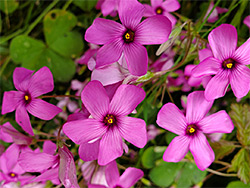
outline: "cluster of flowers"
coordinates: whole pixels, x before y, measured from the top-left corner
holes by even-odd
[[[146,144],[148,139],[145,120],[128,116],[144,99],[146,95],[142,88],[131,84],[140,76],[145,75],[148,70],[148,58],[147,49],[142,45],[161,44],[167,41],[176,20],[169,12],[177,10],[180,6],[177,0],[151,0],[152,6],[143,5],[136,0],[121,0],[111,1],[107,0],[97,3],[104,16],[109,15],[114,16],[118,12],[121,23],[97,17],[85,33],[85,40],[91,43],[91,47],[77,63],[88,65],[92,72],[91,79],[80,94],[82,102],[82,108],[69,116],[62,129],[65,134],[75,143],[79,145],[79,156],[85,162],[82,166],[83,176],[87,181],[89,187],[130,187],[143,177],[143,170],[128,167],[120,177],[115,159],[123,155],[123,150],[128,151],[128,147],[124,140],[142,149]],[[161,127],[178,135],[172,141],[163,155],[163,159],[168,162],[179,162],[190,150],[199,169],[204,170],[214,161],[214,153],[206,138],[206,134],[219,133],[229,133],[235,128],[228,114],[223,110],[213,114],[206,116],[213,104],[214,100],[224,96],[230,83],[233,92],[238,99],[244,96],[250,91],[250,70],[246,65],[250,64],[250,38],[237,49],[237,31],[233,25],[223,24],[210,32],[208,37],[209,47],[200,51],[200,65],[187,65],[184,73],[179,71],[179,78],[172,80],[172,84],[177,86],[183,84],[183,90],[190,91],[191,87],[197,87],[202,83],[206,91],[196,91],[188,94],[185,115],[174,103],[167,103],[159,111],[156,123]],[[42,153],[39,149],[32,150],[29,146],[32,142],[32,137],[21,134],[7,122],[0,127],[0,139],[13,144],[4,152],[0,152],[0,182],[4,184],[20,181],[22,186],[30,182],[35,186],[50,180],[55,184],[62,184],[66,187],[78,187],[74,157],[65,144],[60,139],[57,145],[50,141],[44,141]],[[40,96],[53,90],[54,86],[53,77],[50,71],[46,66],[36,72],[22,68],[16,68],[13,74],[13,81],[17,91],[8,91],[4,93],[2,109],[2,115],[15,111],[16,122],[30,135],[34,137],[34,134],[27,111],[32,115],[43,120],[51,120],[62,111],[60,108],[42,100]],[[174,51],[168,50],[157,61],[149,66],[151,71],[160,71],[169,69],[173,64]],[[228,10],[216,9],[215,16]],[[140,23],[143,16],[148,17]],[[39,173],[36,177],[34,172]],[[211,18],[211,22],[215,19]],[[103,45],[100,49],[99,45]]]

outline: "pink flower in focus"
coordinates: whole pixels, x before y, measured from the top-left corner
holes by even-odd
[[[178,0],[164,0],[166,1],[160,0],[151,0],[151,7],[150,5],[144,4],[145,8],[144,16],[147,17],[153,16],[156,15],[163,15],[167,17],[171,22],[173,28],[177,21],[177,19],[169,12],[173,12],[179,9],[180,8],[180,4],[179,4]]]
[[[145,122],[141,119],[130,117],[126,117],[126,115],[130,114],[145,97],[145,91],[138,87],[133,85],[121,85],[116,91],[111,101],[102,85],[99,81],[91,81],[84,89],[81,95],[82,102],[90,113],[93,118],[69,122],[65,123],[63,127],[64,133],[74,142],[79,145],[79,156],[86,151],[81,151],[81,146],[91,143],[99,146],[99,150],[93,151],[92,156],[98,156],[98,164],[105,165],[123,154],[123,150],[124,146],[122,138],[123,138],[134,145],[140,148],[144,147],[147,141],[146,128]]]
[[[230,84],[234,94],[237,98],[241,98],[247,94],[250,88],[250,69],[246,65],[250,64],[250,38],[244,44],[237,48],[237,31],[235,27],[231,25],[227,24],[223,24],[210,32],[208,38],[210,47],[213,53],[213,57],[209,57],[204,60],[198,65],[192,71],[193,76],[198,77],[206,76],[216,74],[208,83],[205,89],[205,98],[208,100],[213,100],[224,96],[228,86]]]
[[[23,129],[25,131],[31,135],[34,135],[31,125],[29,116],[27,111],[34,116],[44,120],[49,120],[53,118],[57,114],[63,110],[57,107],[38,98],[41,95],[52,91],[54,87],[53,76],[49,69],[47,67],[43,67],[34,74],[32,73],[35,72],[21,67],[19,67],[14,70],[13,79],[15,87],[18,91],[10,91],[4,92],[3,102],[2,107],[2,115],[16,110],[16,114],[15,115],[16,121]]]
[[[214,158],[214,153],[207,140],[204,134],[217,133],[229,133],[235,128],[230,118],[227,113],[223,110],[211,115],[207,116],[206,115],[212,106],[214,101],[207,101],[204,97],[204,91],[195,91],[188,95],[187,102],[186,116],[172,103],[168,103],[163,106],[159,112],[157,118],[157,124],[161,127],[180,136],[175,137],[167,148],[163,156],[163,159],[168,162],[179,162],[186,154],[190,150],[199,169],[204,170],[213,162]]]
[[[129,1],[120,1],[119,10],[119,17],[122,23],[121,24],[112,20],[108,20],[100,18],[95,19],[93,23],[87,30],[85,34],[85,40],[92,43],[97,44],[104,45],[97,51],[96,62],[96,68],[118,61],[122,54],[123,53],[127,62],[128,69],[130,73],[134,75],[139,76],[146,74],[147,70],[148,57],[146,48],[142,45],[157,44],[161,44],[167,41],[171,30],[171,23],[166,17],[158,15],[149,18],[140,23],[144,10],[144,6],[135,0],[131,0]]]

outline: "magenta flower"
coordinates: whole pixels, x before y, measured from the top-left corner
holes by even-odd
[[[63,127],[64,133],[75,143],[80,145],[79,152],[80,157],[84,151],[81,146],[91,143],[97,143],[99,150],[91,152],[93,156],[98,156],[98,163],[101,165],[105,165],[123,154],[123,138],[134,145],[140,148],[144,147],[147,141],[146,126],[145,122],[141,119],[130,117],[126,117],[126,115],[130,114],[145,97],[145,91],[138,87],[133,85],[121,85],[116,91],[111,101],[102,85],[99,81],[91,81],[84,89],[81,95],[82,102],[90,113],[93,118],[89,119],[67,122]]]
[[[144,16],[147,17],[153,16],[156,15],[163,15],[167,17],[171,22],[173,28],[177,21],[177,19],[169,12],[173,12],[179,9],[180,8],[180,4],[179,4],[178,0],[164,0],[166,1],[160,0],[151,0],[151,7],[150,5],[144,4],[145,8]]]
[[[13,79],[15,87],[18,91],[8,91],[4,93],[2,108],[2,115],[16,110],[15,118],[17,122],[23,129],[25,131],[31,135],[34,135],[31,125],[29,117],[27,111],[34,116],[44,120],[49,120],[53,118],[57,114],[63,110],[57,107],[38,98],[37,97],[41,95],[52,91],[54,87],[53,76],[49,69],[46,67],[44,67],[39,70],[33,75],[32,75],[34,71],[29,70],[21,67],[19,67],[14,70]]]
[[[228,9],[219,7],[215,7],[215,8],[211,14],[210,15],[207,21],[211,23],[212,23],[218,20],[218,15],[222,13],[224,13],[228,11]],[[206,18],[209,13],[212,9],[214,5],[214,4],[215,3],[211,2],[205,16],[204,15],[204,19]]]
[[[132,187],[136,182],[142,178],[144,174],[142,170],[135,168],[131,167],[127,168],[121,176],[119,174],[118,168],[116,162],[117,161],[112,161],[106,166],[105,171],[105,177],[107,185],[103,185],[91,184],[88,185],[89,188],[107,188],[105,187],[112,188],[118,188],[116,187],[128,188]]]
[[[214,158],[214,153],[209,144],[204,134],[217,133],[230,133],[234,128],[233,124],[230,118],[227,113],[223,110],[211,115],[207,116],[206,115],[212,106],[213,101],[207,101],[204,97],[204,91],[195,91],[188,95],[187,102],[186,116],[172,103],[168,103],[163,106],[159,112],[157,118],[157,124],[161,127],[180,136],[175,137],[167,148],[163,156],[163,159],[168,162],[179,162],[186,154],[190,150],[194,158],[195,162],[200,170],[204,170],[213,162]]]
[[[151,17],[147,19],[140,23],[144,10],[144,6],[135,0],[128,1],[121,1],[118,9],[119,17],[122,23],[123,24],[118,23],[114,21],[100,18],[95,19],[93,23],[87,30],[85,34],[85,40],[92,43],[97,44],[104,45],[97,51],[96,62],[96,69],[98,67],[116,62],[120,58],[123,53],[127,62],[130,73],[134,75],[139,76],[146,74],[147,70],[148,56],[146,48],[142,45],[157,44],[161,44],[167,41],[171,30],[171,23],[166,17],[159,15]]]
[[[245,18],[243,21],[243,22],[250,30],[250,15],[246,17]]]
[[[230,84],[233,91],[234,95],[238,98],[244,97],[248,92],[250,88],[250,69],[246,65],[250,64],[250,38],[244,44],[237,48],[237,31],[235,27],[231,25],[227,24],[223,24],[210,32],[208,38],[211,49],[213,53],[213,57],[209,57],[202,61],[192,72],[193,76],[198,77],[216,74],[208,83],[205,89],[205,99],[210,100],[216,99],[225,95],[226,90],[229,84]]]

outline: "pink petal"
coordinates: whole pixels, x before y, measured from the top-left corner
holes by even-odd
[[[25,170],[29,172],[41,172],[51,167],[57,163],[58,163],[58,156],[54,156],[46,153],[40,153],[30,152],[26,151],[21,153],[18,160],[19,165]]]
[[[119,38],[114,40],[109,43],[106,44],[99,49],[97,53],[96,60],[96,68],[113,63],[117,61],[118,61],[122,54],[123,46],[123,42],[121,38]]]
[[[49,68],[47,67],[43,67],[40,69],[31,77],[30,82],[28,88],[29,91],[32,96],[33,97],[37,97],[43,94],[50,92],[54,89],[54,85],[53,76]]]
[[[105,165],[119,157],[122,156],[123,153],[122,138],[120,135],[119,130],[118,132],[117,128],[110,128],[102,138],[100,142],[99,152],[98,159],[98,164],[101,165]]]
[[[33,136],[34,136],[34,135],[31,125],[29,116],[24,106],[23,105],[19,105],[16,109],[15,118],[17,123],[21,126],[23,130],[27,132],[29,134]]]
[[[98,159],[98,155],[99,151],[100,140],[98,140],[92,143],[82,143],[79,148],[79,154],[80,158],[84,161],[89,161],[96,160]]]
[[[161,7],[162,6],[166,11],[171,12],[178,10],[180,7],[180,2],[179,4],[178,0],[166,0],[162,3]]]
[[[55,182],[59,181],[58,179],[58,175],[59,167],[55,167],[57,168],[52,168],[44,172],[40,175],[36,177],[36,178],[31,181],[34,182],[42,182],[50,180],[54,181],[52,182],[57,181]]]
[[[5,132],[4,130],[7,130],[5,129],[10,130],[8,129],[12,130],[14,129],[10,123],[8,122],[4,123],[1,127],[0,125],[0,140],[3,140],[5,142],[12,143],[13,141],[12,136]]]
[[[239,63],[232,71],[230,77],[230,81],[231,87],[235,96],[238,98],[241,98],[247,95],[250,89],[250,69],[244,65],[240,65]]]
[[[121,176],[120,179],[119,185],[120,185],[125,188],[129,188],[133,186],[136,182],[142,178],[144,174],[142,170],[136,168],[130,167],[128,167]]]
[[[51,155],[54,155],[57,149],[57,148],[56,144],[49,140],[45,141],[44,140],[43,148],[43,152]]]
[[[55,117],[58,113],[62,112],[62,109],[61,109],[56,106],[44,101],[40,99],[32,99],[32,100],[26,107],[27,111],[34,116],[44,120],[49,120]]]
[[[23,92],[15,91],[8,91],[4,92],[4,93],[2,105],[2,114],[4,114],[14,111],[17,107],[17,106],[23,102],[24,98],[24,94]]]
[[[158,6],[162,6],[161,5],[163,1],[164,0],[151,0],[151,3],[152,7],[157,8]]]
[[[83,103],[92,116],[97,119],[101,121],[103,121],[103,118],[107,115],[109,108],[109,98],[104,88],[100,82],[95,80],[90,82],[85,86],[85,87],[81,94],[81,98]]]
[[[144,45],[155,44],[161,44],[167,41],[171,32],[171,23],[167,17],[160,15],[156,15],[146,19],[142,22],[136,27],[135,37],[135,41],[139,43]]]
[[[207,58],[201,62],[192,70],[192,74],[194,77],[198,77],[210,75],[217,74],[219,70],[222,70],[221,66],[222,68],[221,62],[220,62],[216,59],[212,57],[209,57]]]
[[[126,44],[124,47],[124,54],[128,65],[128,69],[131,74],[137,76],[141,76],[147,73],[148,56],[146,48],[140,44],[135,42],[131,42],[133,43]]]
[[[249,27],[250,29],[250,15],[246,17],[245,18],[243,21],[244,24],[248,26],[246,27]]]
[[[76,169],[73,155],[72,154],[66,146],[59,147],[58,152],[58,153],[60,157],[59,172],[59,178],[62,183],[65,187],[66,188],[79,188],[79,187],[76,174]]]
[[[138,118],[128,117],[120,117],[118,121],[119,121],[118,128],[121,135],[125,140],[140,148],[142,148],[146,145],[147,141],[147,137],[146,124],[144,120]]]
[[[171,23],[172,28],[171,26],[172,30],[173,29],[177,21],[178,20],[174,17],[176,16],[174,16],[168,12],[164,11],[163,14],[163,16],[167,17]]]
[[[177,108],[175,104],[171,103],[167,103],[161,108],[157,116],[157,121],[156,121],[159,126],[167,130],[179,135],[185,135],[185,130],[187,125],[186,120],[186,119],[181,111]]]
[[[145,8],[145,10],[143,16],[146,17],[150,17],[157,14],[155,12],[154,10],[151,6],[147,4],[143,4]]]
[[[22,91],[26,91],[28,88],[28,84],[31,77],[34,71],[32,71],[28,69],[22,67],[19,67],[15,68],[15,69],[13,73],[13,81],[16,89]]]
[[[84,119],[86,120],[81,120],[71,121],[64,124],[63,129],[64,133],[75,143],[77,144],[81,144],[85,142],[88,142],[94,139],[96,139],[100,137],[105,133],[107,129],[102,122],[100,122],[95,119]]]
[[[234,55],[234,59],[238,62],[243,64],[248,65],[250,64],[250,38],[236,50]]]
[[[211,164],[214,160],[215,156],[214,157],[214,153],[207,140],[205,136],[205,135],[200,132],[196,132],[198,133],[193,138],[190,144],[190,150],[194,158],[196,164],[199,169],[203,171],[204,170],[211,165]]]
[[[117,4],[117,0],[105,0],[102,5],[101,8],[101,9],[103,16],[106,16],[111,14],[115,9],[118,3]]]
[[[96,18],[91,26],[86,30],[85,35],[85,40],[91,43],[98,44],[104,44],[108,43],[121,36],[125,30],[124,26],[112,20],[109,20],[101,18]]]
[[[191,143],[191,138],[187,136],[176,136],[171,142],[164,153],[163,158],[164,161],[171,162],[178,162],[182,159],[184,158],[187,153],[189,149],[190,141]]]
[[[204,91],[195,91],[188,95],[187,100],[187,108],[186,113],[187,123],[190,124],[199,122],[200,120],[204,118],[209,111],[213,104],[213,101],[207,101],[204,96]]]
[[[231,133],[234,128],[232,121],[229,116],[226,112],[227,111],[222,110],[218,112],[204,118],[198,123],[199,127],[202,131],[202,132],[207,133]]]
[[[116,91],[110,104],[110,113],[111,113],[118,116],[127,115],[131,113],[143,100],[144,99],[146,94],[144,90],[141,88],[137,86],[131,85],[121,85]]]
[[[221,97],[225,95],[227,87],[228,87],[229,83],[229,71],[225,71],[223,70],[218,73],[212,78],[211,79],[207,85],[205,91],[205,96],[206,100],[210,101]]]
[[[199,53],[199,61],[201,62],[206,59],[206,58],[214,56],[213,55],[213,54],[211,50],[212,49],[204,48],[206,49],[199,50],[198,55]]]
[[[121,0],[119,4],[118,13],[119,13],[119,17],[122,23],[126,28],[134,30],[134,29],[139,23],[143,15],[144,9],[145,9],[143,5],[136,0],[132,0],[126,1]]]
[[[119,180],[119,173],[117,165],[115,160],[111,162],[106,166],[105,172],[106,180],[108,184],[109,187],[114,187],[118,184]]]
[[[235,27],[229,24],[223,24],[211,31],[208,37],[209,43],[213,52],[214,56],[220,60],[224,60],[229,58],[233,55],[235,50],[236,50],[237,44],[237,31]]]

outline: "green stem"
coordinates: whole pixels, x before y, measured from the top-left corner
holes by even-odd
[[[68,0],[68,2],[67,0],[65,4],[62,9],[62,10],[66,10],[68,7],[73,1],[74,0]]]
[[[0,75],[1,77],[5,69],[10,61],[10,56],[8,56],[4,63],[3,64],[3,65],[0,71]]]

